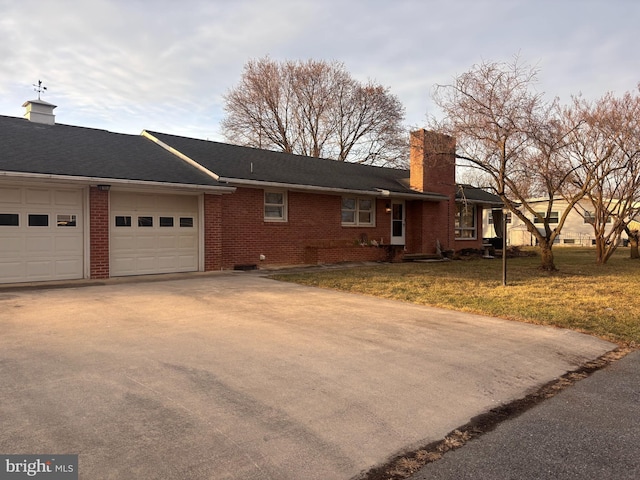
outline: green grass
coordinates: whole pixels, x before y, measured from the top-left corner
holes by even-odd
[[[540,257],[508,258],[507,287],[502,286],[502,263],[500,259],[489,260],[485,259],[459,260],[449,262],[389,264],[272,275],[275,279],[439,307],[489,315],[513,320],[569,328],[633,347],[640,345],[640,322],[637,295],[640,261],[629,259],[629,250],[621,247],[605,266],[596,266],[594,249],[554,248],[557,272],[547,273],[538,269]]]

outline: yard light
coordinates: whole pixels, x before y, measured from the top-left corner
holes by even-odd
[[[503,207],[502,212],[502,241],[502,282],[503,286],[507,286],[507,220],[509,209]]]

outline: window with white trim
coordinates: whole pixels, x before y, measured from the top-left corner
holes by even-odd
[[[131,227],[132,225],[132,217],[130,216],[115,216],[115,226],[118,227]]]
[[[193,228],[194,226],[194,218],[192,217],[180,217],[179,222],[179,226],[182,228]]]
[[[49,227],[49,214],[28,214],[28,226],[33,227]]]
[[[347,226],[375,226],[375,201],[373,198],[361,197],[342,197],[341,218],[342,225]]]
[[[283,222],[287,221],[287,198],[286,191],[264,191],[264,221],[279,222]]]
[[[0,226],[19,226],[19,214],[15,213],[0,213]]]
[[[159,219],[159,226],[162,227],[173,227],[174,225],[174,218],[171,216],[160,216]]]
[[[456,239],[469,240],[477,238],[476,227],[476,210],[475,205],[467,203],[457,204],[455,219],[455,235]]]
[[[76,227],[77,225],[77,216],[72,214],[58,214],[57,217],[57,226],[60,227]]]

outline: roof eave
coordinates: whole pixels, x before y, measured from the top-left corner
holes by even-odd
[[[219,186],[199,184],[187,184],[167,182],[125,179],[80,176],[53,174],[44,174],[24,172],[0,171],[0,178],[12,178],[25,180],[49,180],[87,185],[110,184],[108,185],[155,187],[175,188],[223,193],[231,193],[235,192],[236,188],[231,186]]]
[[[491,206],[500,206],[500,207],[504,205],[503,202],[499,201],[492,201],[475,199],[471,199],[462,197],[458,197],[457,199],[456,197],[456,202],[484,205]]]
[[[339,194],[353,194],[373,196],[387,198],[395,198],[416,199],[434,201],[445,201],[449,198],[443,195],[432,193],[395,192],[383,189],[375,188],[371,190],[355,189],[298,184],[257,180],[242,179],[227,177],[218,177],[219,181],[233,185],[250,187],[287,189],[292,190]]]

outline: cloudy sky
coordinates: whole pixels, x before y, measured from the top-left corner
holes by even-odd
[[[633,0],[193,0],[0,0],[0,115],[23,116],[23,101],[37,97],[32,85],[41,79],[47,90],[41,98],[56,105],[56,122],[136,134],[144,129],[222,141],[219,124],[224,115],[223,95],[237,83],[247,60],[268,56],[276,60],[339,60],[357,80],[371,79],[389,88],[406,107],[406,125],[424,126],[427,114],[439,116],[430,96],[435,84],[445,84],[481,61],[511,61],[516,54],[523,62],[539,66],[539,90],[568,102],[570,95],[580,93],[594,99],[609,91],[620,93],[637,88],[640,77],[639,1]]]

